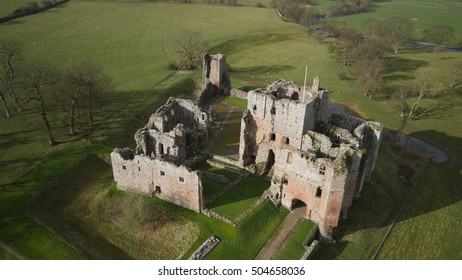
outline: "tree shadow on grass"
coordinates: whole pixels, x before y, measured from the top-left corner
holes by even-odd
[[[399,57],[390,56],[385,58],[386,70],[386,74],[391,74],[397,72],[410,72],[415,71],[420,68],[424,67],[428,65],[428,62],[420,60],[415,60]]]

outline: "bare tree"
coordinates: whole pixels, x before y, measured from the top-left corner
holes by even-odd
[[[23,111],[24,108],[18,99],[15,91],[14,84],[17,77],[16,67],[18,62],[22,57],[24,49],[23,43],[19,41],[11,40],[2,40],[0,43],[0,65],[1,69],[0,76],[0,83],[11,96],[19,112]]]
[[[457,61],[451,65],[449,74],[450,78],[449,88],[453,88],[461,84],[462,82],[462,61]]]
[[[435,54],[437,54],[443,45],[446,44],[450,43],[454,38],[454,30],[452,27],[445,25],[435,25],[423,31],[424,35],[423,40],[434,44],[435,46]]]
[[[383,77],[385,71],[385,67],[383,61],[379,58],[376,57],[371,59],[367,58],[360,59],[353,64],[351,71],[356,78],[356,82],[359,90],[363,92],[363,94],[371,99],[382,90],[384,86],[384,82]]]
[[[345,66],[349,66],[351,63],[351,61],[355,48],[362,43],[364,39],[362,35],[358,33],[346,30],[340,34],[340,35],[333,43],[331,46],[331,51],[335,53],[343,62]]]
[[[388,42],[393,50],[396,55],[402,46],[409,38],[413,29],[413,24],[410,18],[404,17],[392,17],[384,20],[385,28],[385,37]]]
[[[322,16],[318,9],[311,8],[310,9],[306,9],[300,18],[299,21],[300,24],[308,28],[312,28],[319,22],[320,22]]]
[[[382,58],[384,54],[386,51],[387,47],[383,41],[379,39],[373,38],[365,38],[353,51],[353,57],[357,59],[367,58],[371,59],[376,58]]]
[[[403,130],[409,121],[418,120],[422,119],[428,116],[434,108],[434,106],[427,106],[425,107],[421,106],[425,96],[429,93],[430,89],[430,80],[429,75],[423,75],[414,87],[409,85],[406,86],[397,91],[399,114],[401,119],[401,123],[396,135],[395,144],[400,140]],[[413,91],[417,91],[417,97],[415,101],[411,102],[412,105],[409,105],[409,98]]]
[[[70,102],[69,121],[69,129],[70,135],[75,135],[75,121],[79,99],[83,98],[86,85],[86,78],[85,74],[81,65],[77,65],[71,67],[65,71],[65,74],[62,82],[60,86],[63,94],[62,97],[65,104],[69,102]],[[63,106],[67,108],[67,105]]]
[[[27,66],[21,74],[21,82],[22,88],[31,93],[27,100],[27,103],[35,101],[38,105],[39,112],[48,137],[49,143],[52,146],[56,144],[49,122],[47,114],[52,97],[53,99],[52,91],[53,91],[52,87],[56,85],[58,80],[58,73],[52,66],[39,62],[34,62]]]
[[[206,42],[202,39],[202,35],[198,31],[183,29],[176,34],[172,36],[168,44],[168,52],[175,65],[179,69],[195,69],[200,67],[202,62],[202,57],[204,53],[206,53],[208,48]]]
[[[87,109],[88,123],[89,127],[92,128],[94,124],[93,114],[94,110],[97,105],[97,101],[99,94],[103,91],[110,85],[112,81],[110,77],[105,74],[103,68],[93,63],[88,62],[80,65],[76,66],[74,74],[83,78],[82,82],[80,85],[85,88],[84,92],[85,96]],[[78,78],[75,82],[79,83]]]
[[[4,107],[5,115],[8,119],[10,117],[10,113],[5,99],[4,96],[4,94],[1,88],[0,89],[0,99],[2,102],[3,107]]]

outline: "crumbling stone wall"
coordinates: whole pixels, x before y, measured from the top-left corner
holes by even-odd
[[[223,54],[212,55],[205,53],[203,60],[202,87],[198,99],[199,104],[202,104],[212,96],[215,95],[229,95],[230,93],[231,85],[228,73],[227,65],[226,60],[226,56]]]
[[[345,216],[354,199],[359,193],[365,180],[369,177],[374,165],[380,141],[382,126],[379,124],[336,114],[328,115],[327,110],[329,92],[320,88],[320,79],[316,76],[311,87],[298,87],[295,83],[282,80],[276,81],[265,89],[252,90],[247,94],[248,106],[242,117],[239,156],[239,166],[246,167],[252,165],[263,167],[264,173],[272,177],[270,191],[272,199],[288,208],[294,207],[298,201],[307,206],[306,217],[318,223],[321,234],[327,237],[331,235],[332,229],[336,227],[341,216]]]
[[[171,98],[151,116],[146,126],[136,132],[135,139],[137,146],[135,151],[128,149],[115,149],[111,155],[114,178],[119,189],[136,192],[148,195],[155,195],[162,199],[195,211],[200,213],[203,208],[203,201],[201,175],[200,171],[194,171],[181,164],[194,154],[199,145],[208,143],[209,126],[213,119],[211,111],[203,109],[192,101],[184,99]]]
[[[200,145],[208,142],[209,127],[213,119],[211,111],[203,109],[192,101],[186,99],[170,98],[167,103],[160,107],[150,118],[147,125],[135,134],[135,140],[137,144],[136,153],[154,157],[168,158],[172,160],[180,160],[186,157],[192,156],[194,152]]]
[[[202,185],[200,172],[191,170],[184,166],[176,165],[172,163],[161,159],[148,157],[144,155],[135,155],[130,149],[115,149],[111,154],[114,179],[117,183],[117,187],[123,190],[135,192],[148,195],[155,195],[162,199],[200,213],[203,208]]]

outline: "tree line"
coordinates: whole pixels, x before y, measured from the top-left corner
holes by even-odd
[[[347,67],[348,73],[339,74],[340,79],[355,79],[358,90],[370,99],[388,96],[392,98],[401,119],[401,124],[398,130],[396,141],[398,141],[403,130],[409,121],[423,119],[435,113],[439,107],[435,105],[423,105],[423,101],[432,94],[432,86],[434,79],[432,73],[423,73],[414,80],[396,88],[389,87],[389,82],[386,78],[387,68],[392,66],[385,60],[405,47],[413,31],[413,23],[411,19],[404,17],[391,17],[379,20],[375,19],[367,21],[364,34],[351,31],[346,24],[337,22],[325,23],[324,30],[328,30],[334,38],[330,44],[330,52]],[[454,31],[452,27],[444,25],[435,25],[424,30],[422,40],[433,43],[435,55],[437,56],[442,46],[451,42],[454,38]],[[456,61],[446,70],[447,84],[448,89],[454,89],[462,84],[462,61]]]
[[[45,129],[50,145],[55,145],[56,141],[49,120],[49,111],[59,108],[69,113],[69,135],[76,135],[75,122],[79,110],[85,110],[88,128],[93,128],[94,122],[94,110],[102,93],[110,86],[111,80],[105,73],[101,67],[91,62],[82,63],[71,66],[64,70],[60,70],[44,62],[38,61],[29,61],[24,59],[25,48],[21,41],[9,40],[0,40],[0,99],[6,118],[14,117],[13,110],[20,114],[26,110],[37,112]]]

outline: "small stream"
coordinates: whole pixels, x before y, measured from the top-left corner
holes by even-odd
[[[425,152],[433,154],[432,161],[436,163],[444,163],[449,160],[449,156],[445,152],[430,144],[422,140],[415,137],[403,134],[400,139],[399,143],[406,146]],[[357,114],[346,106],[339,104],[328,104],[328,113],[336,113],[348,115],[358,117],[358,114]]]

